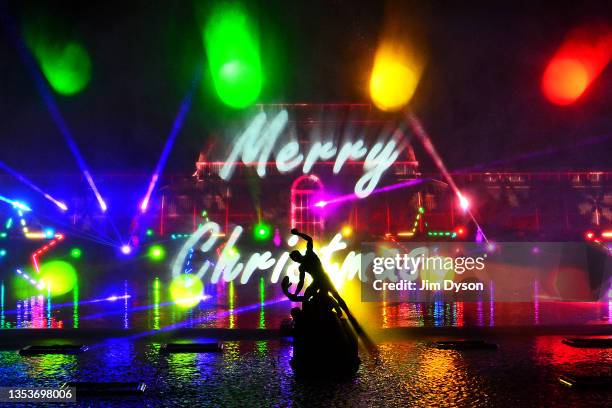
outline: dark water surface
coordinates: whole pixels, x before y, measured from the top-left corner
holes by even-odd
[[[439,350],[431,347],[430,342],[435,338],[380,343],[380,357],[377,362],[362,353],[363,364],[354,379],[335,383],[308,382],[296,379],[289,364],[292,348],[289,340],[227,341],[223,353],[163,355],[159,353],[160,344],[126,340],[103,341],[84,354],[73,356],[50,355],[35,357],[20,357],[15,350],[0,351],[0,375],[3,385],[56,387],[65,381],[144,381],[148,387],[144,397],[78,398],[78,406],[172,407],[176,406],[231,407],[317,407],[341,406],[352,407],[429,407],[433,406],[480,407],[553,407],[599,407],[610,406],[612,395],[610,391],[577,391],[563,387],[558,381],[559,375],[566,373],[612,374],[612,352],[604,349],[575,349],[561,343],[561,336],[535,336],[498,340],[498,351],[463,351]]]

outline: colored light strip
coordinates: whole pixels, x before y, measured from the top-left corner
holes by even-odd
[[[27,232],[26,234],[25,232],[25,237],[29,239],[46,239],[47,237],[45,233],[43,232]]]
[[[31,277],[20,269],[16,269],[16,273],[19,275],[34,286],[38,288],[39,290],[43,290],[45,288],[45,284],[44,281],[40,280],[36,280]]]
[[[452,231],[428,231],[428,236],[438,236],[442,237],[444,236],[454,238],[457,236],[456,232]]]
[[[64,235],[60,233],[57,233],[54,240],[50,241],[49,243],[38,249],[31,255],[33,265],[36,272],[40,272],[39,264],[38,261],[38,257],[42,255],[48,251],[59,242],[64,239]]]

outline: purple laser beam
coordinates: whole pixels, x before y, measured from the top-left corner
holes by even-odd
[[[420,184],[428,180],[429,179],[414,179],[392,185],[381,187],[376,189],[372,191],[371,195],[403,188],[409,187]],[[331,204],[335,204],[359,199],[362,199],[352,192],[351,194],[344,195],[336,197],[326,200],[320,200],[315,203],[313,207],[322,208],[326,207]]]

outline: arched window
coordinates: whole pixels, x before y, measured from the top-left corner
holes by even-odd
[[[316,197],[322,193],[323,189],[323,184],[317,176],[313,175],[303,175],[294,180],[291,187],[291,197],[290,222],[291,228],[295,228],[306,233],[316,239],[321,238],[324,230],[324,219],[321,213],[313,209]]]

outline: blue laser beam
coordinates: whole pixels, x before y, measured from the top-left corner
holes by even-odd
[[[33,210],[29,207],[29,206],[22,202],[15,200],[13,200],[4,196],[0,195],[0,201],[4,202],[10,205],[19,210],[28,212]]]
[[[178,112],[173,122],[172,127],[165,144],[152,176],[145,195],[140,205],[140,209],[142,213],[146,212],[152,193],[156,186],[162,171],[168,158],[170,152],[179,133],[182,128],[185,118],[190,109],[195,91],[200,80],[202,70],[199,66],[193,79],[189,90],[182,101]]]
[[[126,337],[128,339],[133,340],[154,335],[161,332],[166,332],[179,329],[189,325],[198,324],[219,319],[230,315],[231,314],[237,314],[259,309],[259,308],[285,302],[289,302],[289,299],[283,297],[267,301],[263,304],[259,302],[249,305],[237,308],[233,310],[228,310],[213,316],[208,315],[192,319],[179,322],[165,326],[160,329],[149,330]],[[103,345],[101,344],[96,344],[90,348],[100,347]],[[111,342],[113,339],[109,339]]]
[[[33,79],[37,89],[58,129],[64,138],[78,165],[81,171],[94,194],[102,211],[106,212],[108,208],[95,183],[88,167],[78,148],[66,122],[63,117],[58,107],[54,97],[39,69],[37,64],[20,35],[17,27],[4,6],[0,10],[0,18],[7,32],[15,43],[18,52],[23,62],[30,73]]]
[[[42,195],[48,200],[52,202],[59,208],[63,211],[65,211],[68,209],[65,203],[56,199],[49,194],[45,192],[39,187],[30,180],[0,160],[0,168],[4,170],[34,190]]]

